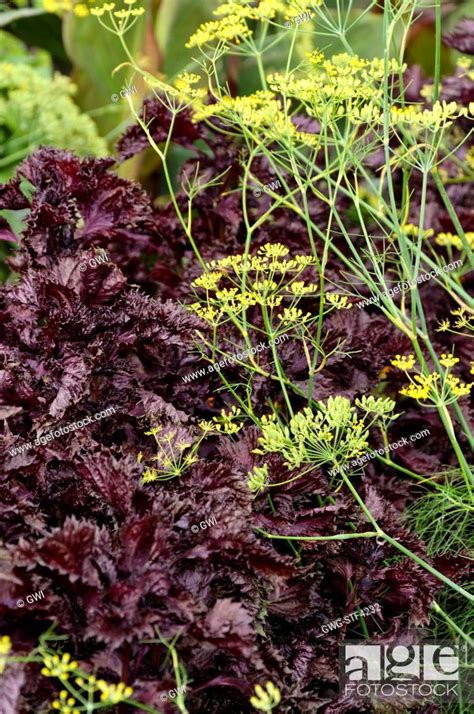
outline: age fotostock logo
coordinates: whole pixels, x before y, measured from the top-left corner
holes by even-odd
[[[340,648],[341,681],[344,695],[355,695],[361,698],[377,697],[391,699],[396,698],[402,701],[408,697],[432,701],[450,701],[459,699],[462,683],[460,674],[463,670],[461,666],[466,661],[466,652],[464,647],[448,641],[425,641],[418,645],[360,643],[360,641],[345,641]]]

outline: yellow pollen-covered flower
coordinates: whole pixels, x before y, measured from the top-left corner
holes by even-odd
[[[450,323],[449,319],[444,319],[440,321],[439,326],[436,330],[437,331],[441,332],[445,332],[449,330],[451,326]]]
[[[458,397],[468,396],[474,384],[473,382],[467,383],[462,382],[459,378],[452,375],[447,375],[446,381],[454,395]]]
[[[419,226],[414,224],[408,223],[401,226],[401,229],[404,234],[409,237],[417,237],[419,234]],[[431,237],[435,234],[433,229],[427,229],[423,231],[423,237],[426,239]]]
[[[191,48],[198,46],[203,46],[216,40],[239,44],[243,38],[249,37],[252,33],[245,21],[235,14],[223,18],[219,20],[204,22],[190,38],[185,46]]]
[[[89,15],[89,10],[87,6],[83,3],[79,3],[75,5],[74,6],[73,11],[76,16],[79,17],[85,17]]]
[[[436,244],[446,247],[447,246],[456,248],[458,250],[462,250],[464,246],[463,247],[463,242],[460,236],[448,232],[446,233],[439,233],[435,240]],[[465,232],[465,238],[470,248],[474,247],[474,232]]]
[[[77,668],[79,664],[75,661],[71,661],[71,656],[68,652],[59,657],[58,655],[51,656],[47,655],[42,659],[45,666],[40,670],[42,675],[48,677],[57,677],[61,680],[67,680],[71,672],[74,672]]]
[[[51,703],[52,708],[58,711],[62,714],[80,714],[80,710],[76,706],[76,700],[70,695],[68,691],[63,690],[59,693],[59,697]]]
[[[352,303],[347,302],[349,297],[334,293],[325,293],[325,299],[337,309],[339,310],[352,308]]]
[[[280,258],[285,256],[289,254],[289,249],[281,243],[267,243],[260,247],[258,253],[269,258]]]
[[[97,687],[101,692],[100,700],[112,704],[120,703],[131,697],[133,693],[132,687],[128,686],[123,682],[119,682],[117,685],[109,684],[103,680],[97,680]]]
[[[0,639],[0,675],[4,671],[6,662],[6,655],[8,655],[11,650],[12,646],[11,640],[9,636],[2,636]]]
[[[444,367],[449,368],[453,366],[459,362],[459,358],[454,357],[452,354],[448,355],[446,353],[442,353],[442,354],[439,361]]]
[[[416,385],[412,383],[399,390],[402,395],[415,399],[420,400],[428,399],[430,394],[430,385]]]
[[[416,362],[415,357],[413,354],[406,355],[402,356],[397,354],[395,358],[391,360],[391,364],[396,367],[405,371],[412,369]]]
[[[207,290],[215,291],[217,288],[219,283],[223,276],[223,273],[218,271],[212,271],[203,274],[197,278],[191,283],[193,287],[199,287],[203,288]]]
[[[265,685],[265,688],[258,684],[255,687],[255,695],[250,698],[250,702],[255,709],[265,712],[269,712],[281,702],[281,695],[279,690],[272,682],[268,681]]]

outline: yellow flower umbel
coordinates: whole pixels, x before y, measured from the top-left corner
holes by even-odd
[[[262,436],[258,440],[258,448],[253,451],[257,454],[280,453],[288,469],[296,469],[308,463],[318,468],[328,463],[339,467],[348,461],[365,453],[368,449],[369,429],[375,424],[387,426],[395,417],[393,413],[395,402],[389,399],[370,397],[356,402],[355,407],[347,397],[337,396],[317,403],[317,411],[307,407],[294,415],[286,426],[279,422],[275,414],[262,416],[261,425]],[[356,407],[360,410],[358,414]]]
[[[12,646],[12,642],[9,636],[2,636],[0,639],[0,675],[4,671],[7,660],[7,656],[11,650]]]
[[[100,698],[101,702],[108,704],[116,704],[124,701],[130,698],[133,693],[133,689],[122,682],[116,685],[112,684],[109,684],[103,680],[97,680],[97,688],[101,693]]]
[[[300,313],[296,312],[298,302],[304,297],[314,294],[318,288],[315,284],[297,280],[309,266],[314,265],[315,261],[311,256],[298,255],[288,259],[289,249],[281,243],[264,244],[254,256],[247,256],[241,254],[230,256],[218,261],[214,261],[207,265],[207,271],[193,281],[192,286],[205,291],[206,295],[188,307],[194,312],[211,324],[216,326],[230,320],[235,323],[243,310],[258,305],[264,311],[279,307],[285,298],[291,301],[278,318],[288,324]],[[242,290],[242,283],[244,279],[247,285]]]
[[[180,425],[174,426],[156,426],[144,434],[154,437],[157,447],[157,454],[150,459],[152,465],[147,465],[142,474],[143,483],[148,483],[156,481],[165,481],[182,475],[191,466],[198,461],[198,451],[205,434],[200,435],[197,439]],[[143,463],[143,455],[141,451],[137,456],[138,463]]]
[[[255,687],[255,695],[250,698],[250,702],[254,709],[264,712],[270,712],[281,702],[281,695],[279,690],[272,682],[268,681],[265,685],[265,688],[258,684]]]
[[[82,18],[89,15],[89,7],[83,2],[75,2],[72,0],[43,0],[43,7],[45,11],[51,13],[62,14],[71,11],[78,17]]]
[[[461,107],[455,102],[448,103],[445,101],[441,102],[437,101],[433,105],[431,109],[427,109],[422,105],[408,105],[401,107],[394,106],[391,110],[391,121],[393,126],[405,126],[419,130],[423,129],[435,132],[449,127],[458,118],[467,115],[467,109]]]
[[[436,235],[435,242],[439,245],[445,247],[452,247],[459,251],[463,250],[464,246],[461,238],[456,234],[448,232],[446,233],[440,233]],[[467,243],[470,248],[474,248],[474,232],[466,232],[465,236]]]
[[[269,465],[265,464],[261,467],[255,466],[248,474],[247,485],[249,489],[253,494],[257,495],[265,489],[267,485],[269,477],[268,470],[268,466]]]
[[[48,677],[56,677],[63,681],[68,679],[71,673],[75,671],[78,667],[78,662],[71,660],[71,656],[68,652],[61,656],[57,655],[45,655],[43,659],[44,666],[41,670],[41,675]]]
[[[395,358],[391,360],[391,364],[396,367],[403,370],[410,370],[414,367],[415,363],[415,356],[412,354],[404,356],[397,354]]]
[[[274,91],[303,103],[307,114],[328,126],[336,119],[347,118],[352,124],[379,124],[382,120],[381,108],[383,97],[384,62],[380,59],[369,60],[343,52],[326,59],[321,52],[316,51],[309,54],[307,63],[290,75],[278,73],[268,76],[269,87]],[[393,59],[389,67],[389,73],[394,74],[402,69]]]
[[[116,3],[112,2],[105,3],[101,6],[96,6],[90,9],[90,14],[98,18],[101,25],[110,32],[119,36],[124,34],[135,24],[139,17],[145,13],[145,7],[132,8],[137,0],[124,0],[127,9],[116,9]],[[101,18],[105,15],[108,15],[110,24],[106,24]]]
[[[174,86],[178,94],[178,98],[186,105],[193,105],[197,112],[203,105],[203,101],[209,91],[203,87],[196,87],[195,85],[202,81],[200,76],[196,74],[185,72],[183,72],[174,79]]]
[[[62,714],[80,714],[80,710],[76,706],[76,700],[70,694],[67,690],[62,690],[59,694],[58,698],[53,701],[51,705],[52,709],[61,713]]]
[[[275,19],[278,13],[283,14],[293,12],[298,15],[301,10],[296,11],[295,2],[307,4],[302,0],[291,0],[289,6],[282,0],[256,0],[256,2],[249,2],[249,0],[229,0],[216,8],[213,14],[221,19],[203,23],[187,42],[186,47],[203,47],[211,45],[216,42],[237,46],[245,39],[251,37],[253,33],[248,22],[253,21],[267,22]]]
[[[404,371],[410,382],[400,390],[400,394],[424,402],[430,402],[436,407],[442,404],[448,405],[469,394],[474,383],[465,383],[450,373],[451,368],[458,363],[459,359],[450,354],[442,353],[439,358],[440,364],[447,370],[441,374],[435,371],[428,374],[417,373],[413,375],[409,374],[409,370],[413,370],[415,362],[414,354],[402,357],[398,354],[391,364]]]
[[[334,293],[325,293],[325,299],[338,310],[347,309],[351,309],[353,304],[348,302],[348,297]]]
[[[474,329],[474,316],[467,313],[466,308],[458,308],[451,311],[451,318],[446,318],[441,321],[437,329],[438,332],[449,332],[467,337],[473,337]]]
[[[213,417],[213,422],[215,423],[215,427],[217,431],[225,433],[229,435],[239,432],[244,425],[239,422],[243,419],[241,409],[233,405],[228,413],[223,408],[221,411],[220,417]]]

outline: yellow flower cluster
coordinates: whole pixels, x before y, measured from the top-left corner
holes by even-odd
[[[128,686],[123,682],[119,682],[117,685],[113,684],[109,684],[102,679],[97,681],[97,689],[101,692],[100,699],[103,702],[111,705],[122,702],[131,697],[133,693],[132,687]]]
[[[46,12],[59,14],[71,11],[78,17],[87,17],[90,13],[88,6],[83,2],[74,2],[74,0],[43,0],[43,7]],[[89,0],[90,3],[93,0]]]
[[[398,368],[406,371],[411,370],[414,366],[416,361],[414,355],[412,354],[406,356],[402,356],[398,354],[391,362],[392,365]]]
[[[110,684],[102,679],[98,679],[93,675],[85,677],[75,677],[75,684],[82,690],[83,697],[91,701],[99,694],[102,706],[109,706],[123,702],[130,698],[133,693],[133,688],[122,682],[115,684]],[[79,714],[79,710],[75,698],[66,690],[62,690],[59,694],[58,698],[53,701],[51,705],[53,709],[63,714]],[[67,679],[67,677],[52,673],[45,676],[59,676],[60,679]],[[54,660],[55,657],[49,658],[45,657],[44,660],[49,659]],[[57,670],[57,661],[53,668]],[[93,708],[97,709],[97,705]]]
[[[325,300],[335,307],[335,308],[339,310],[346,309],[351,309],[353,304],[348,301],[348,297],[334,293],[325,293]]]
[[[414,375],[413,380],[410,384],[400,390],[400,394],[418,400],[426,400],[430,398],[431,390],[434,385],[440,378],[437,373],[433,373],[427,376]]]
[[[156,481],[165,481],[182,475],[190,466],[198,461],[197,453],[203,437],[197,441],[189,436],[187,432],[180,427],[165,427],[157,426],[144,433],[145,435],[154,437],[158,450],[157,454],[150,459],[155,464],[146,468],[142,475],[143,483],[148,483]],[[138,464],[143,462],[143,455],[140,451],[137,457]]]
[[[303,314],[303,311],[295,307],[290,308],[284,308],[283,312],[277,316],[281,323],[282,327],[290,327],[298,325],[303,324],[308,321],[312,317],[310,313]]]
[[[450,331],[454,334],[459,334],[465,336],[473,336],[469,334],[469,332],[474,332],[474,316],[467,313],[465,308],[457,308],[451,311],[451,315],[457,318],[452,322],[447,318],[446,318],[440,322],[437,331],[442,332]],[[468,333],[460,331],[464,328],[469,331]]]
[[[268,681],[265,685],[265,688],[258,684],[255,687],[255,695],[250,698],[250,702],[254,709],[265,712],[270,712],[281,702],[281,695],[279,690],[272,682]]]
[[[80,714],[80,710],[76,706],[76,700],[70,694],[67,690],[61,690],[57,699],[52,702],[51,706],[54,710],[58,711],[62,714]]]
[[[466,116],[469,111],[465,108],[459,106],[456,102],[436,101],[430,110],[417,105],[412,105],[401,107],[394,106],[391,110],[391,121],[392,125],[408,126],[410,128],[423,129],[434,131],[450,126],[455,120],[462,116]]]
[[[203,88],[193,86],[201,81],[201,77],[199,75],[192,73],[184,72],[175,77],[174,86],[181,101],[191,104],[195,104],[201,107],[203,99],[207,96],[207,90]]]
[[[4,671],[7,659],[6,655],[7,656],[11,650],[12,644],[11,640],[9,636],[2,636],[0,639],[0,675]]]
[[[228,413],[223,409],[222,409],[219,417],[213,417],[214,429],[219,432],[225,433],[229,435],[239,432],[242,428],[243,424],[239,422],[243,419],[241,409],[233,405]]]
[[[318,466],[330,463],[338,466],[355,457],[359,457],[368,450],[369,428],[376,423],[386,424],[396,417],[393,413],[395,402],[389,399],[369,397],[357,402],[355,407],[346,396],[329,397],[327,401],[317,403],[318,410],[314,411],[307,407],[293,416],[287,425],[283,425],[274,414],[262,416],[261,425],[262,436],[258,440],[258,448],[252,452],[261,455],[268,453],[280,453],[289,469],[298,468],[306,462]],[[364,413],[357,414],[356,406]]]
[[[203,23],[191,37],[185,46],[189,48],[206,46],[216,41],[238,45],[247,38],[252,36],[252,31],[248,24],[249,21],[274,21],[279,13],[287,19],[294,18],[320,4],[322,0],[229,0],[216,8],[213,14],[221,19]]]
[[[429,400],[435,403],[449,404],[462,397],[469,395],[474,383],[464,383],[457,376],[450,374],[450,369],[461,361],[452,354],[442,353],[439,359],[440,364],[447,370],[444,374],[433,372],[427,375],[419,373],[412,375],[408,374],[415,366],[416,360],[413,354],[404,356],[398,355],[391,361],[392,365],[404,371],[409,379],[410,383],[400,390],[400,394],[418,400]]]
[[[261,140],[286,142],[297,141],[305,143],[317,140],[317,136],[299,131],[282,105],[282,100],[272,92],[260,90],[250,95],[238,97],[225,96],[216,103],[204,105],[199,99],[192,105],[195,112],[194,121],[198,121],[212,117],[217,117],[231,126],[245,126],[252,134],[260,136]],[[284,106],[289,110],[289,102]]]
[[[254,256],[246,256],[242,254],[228,256],[218,261],[213,261],[207,265],[207,271],[193,281],[192,286],[206,291],[206,296],[188,307],[202,318],[212,324],[216,324],[225,316],[234,316],[243,310],[256,305],[272,309],[280,306],[284,298],[288,298],[293,302],[283,312],[280,319],[287,323],[294,320],[297,313],[290,312],[301,298],[316,293],[319,286],[298,279],[307,267],[315,264],[314,258],[310,256],[298,255],[288,259],[289,248],[279,243],[263,245]],[[245,289],[241,286],[245,277],[246,284]]]
[[[75,661],[71,661],[71,656],[68,652],[61,656],[57,655],[50,656],[46,654],[43,659],[44,666],[41,670],[41,675],[48,677],[56,677],[63,681],[68,679],[71,673],[75,671],[78,667],[78,663]]]
[[[321,121],[346,116],[353,122],[367,122],[380,119],[380,111],[377,106],[382,102],[383,95],[382,82],[384,75],[384,62],[379,59],[368,60],[346,53],[337,54],[326,60],[321,52],[317,51],[309,54],[309,66],[300,73],[290,76],[278,73],[268,76],[270,89],[303,102],[309,115]],[[392,73],[399,72],[401,68],[393,59],[388,70]]]
[[[109,2],[102,5],[90,9],[90,14],[100,18],[106,13],[112,14],[118,19],[122,21],[121,25],[128,25],[127,21],[131,18],[139,17],[145,13],[145,7],[123,9],[115,10],[116,4],[113,2]],[[124,3],[129,6],[133,5],[138,0],[124,0]]]
[[[449,232],[445,233],[440,233],[436,236],[435,241],[438,245],[445,247],[453,247],[459,251],[463,249],[463,244],[461,239],[458,235]],[[470,248],[474,248],[474,232],[466,232],[465,234],[466,240]]]
[[[419,226],[411,223],[407,223],[403,225],[402,224],[401,229],[404,235],[408,237],[418,237],[420,232]],[[434,234],[434,229],[427,229],[423,231],[423,238],[426,239],[431,238]]]
[[[257,495],[267,487],[269,475],[268,470],[268,464],[264,464],[264,465],[260,467],[256,466],[248,473],[247,485],[250,491],[256,495]]]

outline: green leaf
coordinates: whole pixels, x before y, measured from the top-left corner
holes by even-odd
[[[47,12],[43,9],[33,8],[22,8],[24,9],[12,10],[5,12],[0,15],[0,27],[4,27],[9,24],[17,20],[20,20],[24,18],[36,16],[44,14]]]
[[[99,110],[91,112],[102,136],[114,130],[130,114],[127,100],[112,101],[112,95],[118,95],[131,77],[132,71],[126,67],[113,74],[115,68],[128,60],[118,37],[102,27],[94,16],[79,18],[70,13],[64,18],[63,29],[64,46],[73,65],[72,78],[78,87],[77,102],[84,111]],[[145,21],[144,14],[126,35],[125,39],[132,55],[136,57],[143,41]]]
[[[163,59],[163,64],[161,69],[169,78],[186,68],[194,67],[193,57],[199,56],[197,48],[187,49],[185,45],[189,38],[201,24],[212,19],[217,19],[212,13],[219,3],[215,0],[171,0],[162,0],[157,17],[155,29],[158,43]]]

